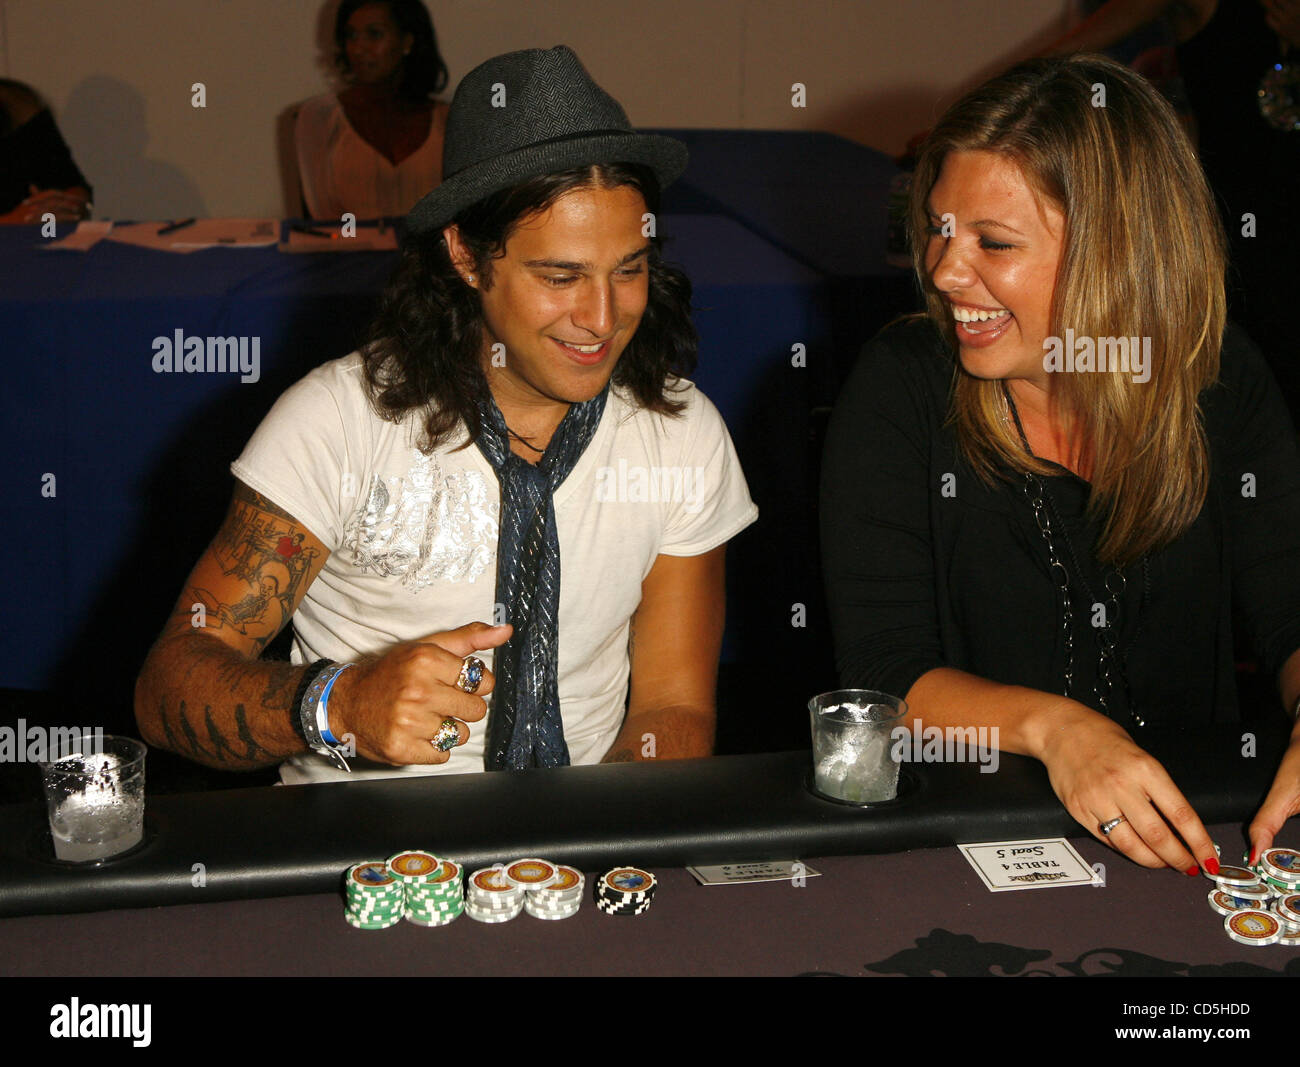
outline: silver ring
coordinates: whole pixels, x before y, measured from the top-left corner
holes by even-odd
[[[460,743],[460,738],[457,720],[451,717],[444,719],[434,737],[429,740],[432,746],[441,751],[449,751]]]
[[[1122,814],[1106,822],[1099,824],[1099,829],[1102,835],[1108,837],[1111,832],[1121,823],[1127,821],[1126,817]]]
[[[474,694],[480,686],[485,668],[484,662],[476,656],[468,656],[464,661],[455,684],[457,688],[468,694]]]

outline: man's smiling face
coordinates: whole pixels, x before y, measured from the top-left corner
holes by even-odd
[[[504,394],[518,405],[575,404],[597,396],[612,376],[618,361],[639,325],[647,305],[650,241],[641,233],[646,204],[639,190],[628,185],[610,189],[595,187],[575,189],[558,198],[549,209],[521,221],[507,241],[503,255],[491,261],[491,284],[487,289],[478,279],[485,329],[484,370],[500,405]],[[504,367],[491,350],[496,344],[504,345]]]

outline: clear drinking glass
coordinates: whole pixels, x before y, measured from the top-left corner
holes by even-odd
[[[900,764],[893,759],[894,742],[892,733],[907,713],[906,701],[892,695],[870,690],[839,690],[818,695],[809,701],[811,721],[815,792],[830,799],[856,804],[879,803],[896,798]]]
[[[55,856],[62,861],[97,864],[137,846],[143,838],[145,767],[146,747],[136,739],[111,735],[86,735],[86,740],[103,744],[87,744],[81,751],[40,765]]]

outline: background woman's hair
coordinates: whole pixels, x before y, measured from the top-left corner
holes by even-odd
[[[423,100],[443,90],[448,82],[448,69],[439,51],[436,34],[430,15],[421,0],[342,0],[336,15],[334,36],[336,48],[335,63],[345,78],[351,73],[345,47],[348,22],[356,10],[370,3],[382,3],[387,7],[400,34],[412,34],[413,40],[411,52],[403,59],[402,78],[398,89],[402,96],[415,100]]]
[[[473,442],[482,428],[477,403],[489,393],[482,366],[484,338],[480,296],[456,271],[440,231],[409,237],[361,352],[366,380],[374,409],[387,420],[398,421],[414,408],[422,412],[424,434],[419,446],[428,451],[456,435],[463,424]],[[697,336],[690,317],[691,284],[682,271],[662,263],[658,237],[652,237],[648,265],[648,302],[638,328],[617,363],[611,382],[625,389],[640,406],[667,415],[678,415],[684,404],[671,400],[666,391],[670,378],[688,376],[696,366]],[[562,196],[576,189],[633,186],[641,192],[648,212],[658,211],[658,183],[650,169],[639,164],[599,164],[538,177],[479,201],[455,217],[461,238],[474,257],[475,269],[485,287],[492,285],[492,260],[503,255],[506,243],[522,219],[546,209]]]
[[[924,288],[929,314],[957,353],[954,320],[926,270],[928,200],[949,151],[990,151],[1017,164],[1030,188],[1057,205],[1065,216],[1065,232],[1049,321],[1053,335],[1064,342],[1066,327],[1078,337],[1151,338],[1151,380],[1139,384],[1124,372],[1060,373],[1054,378],[1054,394],[1074,417],[1094,460],[1089,514],[1105,521],[1097,550],[1101,562],[1123,565],[1175,540],[1199,515],[1209,486],[1209,456],[1198,405],[1199,394],[1217,379],[1225,315],[1225,237],[1199,162],[1171,107],[1143,78],[1104,57],[1082,55],[1024,62],[964,97],[943,116],[922,147],[912,186],[908,220],[915,268]],[[1000,383],[971,376],[957,364],[950,416],[966,461],[987,481],[1014,471],[1048,474],[1052,469],[1026,455],[1016,430],[1001,417]]]

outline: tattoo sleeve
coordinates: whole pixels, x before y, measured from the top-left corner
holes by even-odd
[[[321,543],[299,521],[247,486],[239,482],[225,522],[192,573],[173,614],[146,661],[136,687],[136,716],[143,736],[150,743],[212,767],[234,770],[259,768],[306,749],[293,727],[291,703],[304,667],[257,659],[288,621],[327,555]]]

